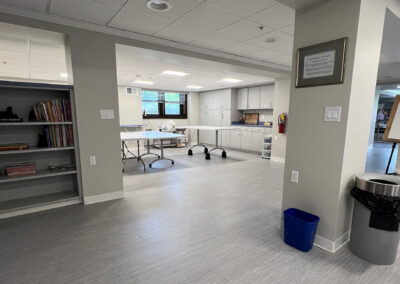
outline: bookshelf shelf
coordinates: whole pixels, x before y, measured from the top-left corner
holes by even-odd
[[[73,200],[82,200],[82,187],[81,174],[74,92],[73,86],[31,83],[0,81],[0,111],[4,111],[6,107],[10,106],[18,117],[22,118],[24,122],[0,122],[0,144],[4,149],[9,145],[28,145],[28,149],[20,150],[0,151],[0,219],[9,216],[9,211],[14,216],[27,213],[24,208],[29,207],[30,212],[44,210],[43,204],[55,204],[51,207],[60,206]],[[36,174],[21,176],[7,176],[5,172],[32,171],[29,167],[36,169]],[[68,165],[74,165],[73,169],[49,171],[49,165],[55,166]],[[46,120],[44,121],[30,121],[33,114],[37,120]],[[37,147],[37,145],[46,145],[50,147]]]
[[[74,123],[72,122],[2,122],[4,123],[0,123],[0,126],[39,126],[56,125],[71,125]]]
[[[74,147],[44,147],[42,148],[31,148],[24,150],[3,151],[0,151],[0,156],[3,155],[26,154],[31,153],[49,152],[60,151],[64,151],[73,150],[76,148]]]
[[[12,177],[4,176],[0,176],[0,184],[3,183],[14,182],[31,180],[44,178],[53,177],[59,176],[76,174],[78,172],[75,170],[57,170],[53,171],[47,170],[41,170],[43,171],[39,171],[35,174],[26,176]]]

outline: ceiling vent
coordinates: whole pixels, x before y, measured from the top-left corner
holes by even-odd
[[[128,87],[126,89],[126,95],[133,96],[134,96],[138,95],[139,91],[138,92],[138,88]]]
[[[172,6],[170,3],[164,0],[149,0],[147,3],[147,7],[152,10],[158,12],[164,12],[169,10]]]

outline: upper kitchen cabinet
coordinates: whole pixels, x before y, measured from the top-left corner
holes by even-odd
[[[252,109],[251,110],[260,108],[260,104],[261,88],[260,86],[256,87],[252,87],[248,89],[248,109]]]
[[[237,110],[247,110],[248,108],[248,95],[249,89],[247,88],[240,88],[242,89],[238,89]]]
[[[275,89],[275,85],[269,85],[265,86],[261,86],[260,108],[261,109],[273,109],[273,102]]]

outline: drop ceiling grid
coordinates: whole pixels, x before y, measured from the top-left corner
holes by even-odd
[[[186,0],[182,3],[178,0],[168,0],[173,4],[173,8],[165,14],[151,11],[144,6],[146,1],[142,0],[40,0],[34,5],[30,0],[0,0],[0,3],[5,3],[24,8],[43,11],[60,16],[93,23],[119,29],[146,34],[192,45],[250,58],[272,62],[274,58],[286,57],[286,62],[290,62],[291,54],[286,48],[281,50],[270,49],[276,53],[263,52],[266,54],[274,54],[274,57],[263,57],[259,55],[265,50],[269,50],[269,46],[261,46],[254,43],[253,39],[261,36],[264,40],[278,31],[290,37],[290,40],[285,39],[279,44],[283,45],[292,44],[294,38],[291,34],[291,27],[294,22],[294,11],[287,7],[273,0],[254,0],[250,2],[241,0],[210,0],[206,1],[198,0]],[[199,23],[210,28],[205,30],[191,24],[190,20],[195,17],[199,18]],[[189,39],[179,35],[174,36],[174,30],[179,33],[194,34]],[[201,11],[215,14],[214,18],[201,17]],[[235,36],[235,28],[243,28],[240,36]],[[264,26],[263,31],[253,31],[259,26]],[[283,24],[280,19],[288,22]],[[177,12],[170,12],[175,8]]]

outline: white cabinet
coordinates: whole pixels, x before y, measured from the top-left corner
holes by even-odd
[[[240,149],[241,145],[241,131],[239,130],[231,130],[230,133],[230,146],[231,148]]]
[[[207,98],[207,92],[203,92],[199,94],[199,108],[200,112],[202,110],[206,110],[207,108],[207,103],[206,98],[207,100],[206,96]]]
[[[230,145],[230,141],[231,131],[229,130],[223,130],[218,132],[222,133],[221,134],[222,140],[220,145],[223,147],[231,147]]]
[[[215,105],[215,109],[222,110],[231,109],[232,94],[232,90],[230,89],[225,89],[223,90],[213,91],[215,99],[214,103]]]
[[[260,100],[261,88],[260,86],[258,87],[252,87],[248,89],[248,109],[259,109],[260,107]]]
[[[238,89],[238,93],[237,108],[239,110],[244,110],[248,109],[248,93],[249,89],[247,88],[240,88],[242,89]]]
[[[266,86],[262,86],[261,89],[260,105],[260,109],[272,109],[273,107],[273,101],[275,89],[275,85],[270,85]]]
[[[241,132],[241,145],[240,149],[247,151],[251,151],[252,149],[252,138],[253,134],[251,130],[249,131],[245,131]]]
[[[265,135],[264,132],[253,132],[252,141],[251,151],[260,152],[262,148],[264,135]]]

